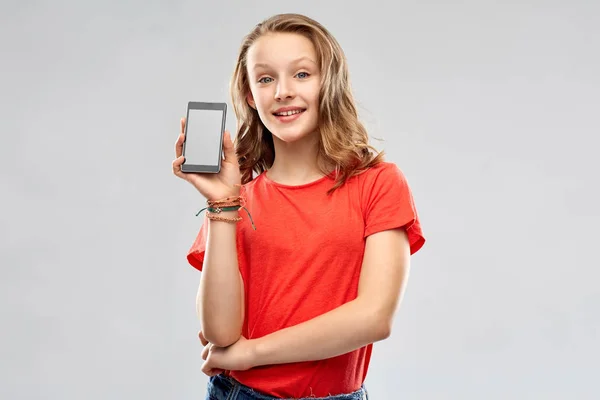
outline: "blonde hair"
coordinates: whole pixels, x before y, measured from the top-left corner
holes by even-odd
[[[231,82],[230,89],[234,111],[238,121],[235,145],[242,175],[242,184],[253,180],[253,172],[259,174],[270,168],[274,162],[275,152],[272,134],[262,123],[256,110],[248,104],[247,99],[250,89],[247,68],[247,54],[249,49],[258,38],[268,33],[296,33],[304,36],[312,42],[316,50],[322,78],[319,96],[319,114],[318,129],[320,133],[318,155],[319,169],[325,174],[332,173],[331,168],[335,169],[336,181],[329,193],[336,189],[352,176],[358,174],[382,161],[384,153],[378,153],[368,142],[368,134],[363,124],[359,121],[355,102],[350,89],[349,76],[345,54],[336,39],[319,23],[308,17],[297,14],[281,14],[270,17],[258,24],[243,40]]]

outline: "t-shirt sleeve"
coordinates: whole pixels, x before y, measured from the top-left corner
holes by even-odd
[[[365,224],[364,238],[375,233],[386,230],[401,228],[406,230],[410,245],[411,255],[417,252],[424,244],[425,240],[411,190],[403,172],[394,163],[383,163],[373,168],[372,174],[366,173],[363,189],[363,201]]]
[[[205,217],[204,221],[191,247],[188,252],[187,257],[189,264],[201,272],[202,270],[206,246],[207,228],[207,222]]]

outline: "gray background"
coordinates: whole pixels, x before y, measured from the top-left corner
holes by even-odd
[[[173,145],[188,101],[229,101],[228,84],[241,39],[259,20],[279,12],[304,12],[325,24],[340,41],[348,56],[354,91],[371,135],[385,140],[372,142],[403,169],[412,187],[429,243],[414,258],[410,283],[391,338],[376,345],[367,383],[373,399],[593,399],[600,395],[592,379],[598,374],[600,306],[598,240],[599,211],[598,165],[600,39],[599,3],[594,1],[498,2],[487,1],[317,2],[160,1],[3,1],[0,11],[0,100],[1,284],[0,397],[8,399],[199,399],[204,397],[206,378],[202,373],[194,302],[200,275],[184,259],[201,223],[194,215],[205,202],[192,186],[172,176]],[[236,124],[231,113],[226,126],[233,130]]]

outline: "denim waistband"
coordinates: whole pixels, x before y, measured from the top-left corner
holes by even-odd
[[[231,377],[221,374],[212,377],[209,379],[207,399],[214,400],[282,400],[279,398],[274,397],[256,391],[249,387],[242,384]],[[366,389],[363,384],[360,389],[352,393],[336,395],[324,397],[307,397],[293,400],[368,400],[369,397]]]

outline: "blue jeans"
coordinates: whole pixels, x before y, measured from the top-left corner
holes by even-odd
[[[209,380],[207,394],[205,400],[277,400],[278,398],[257,392],[232,378],[222,375],[213,376]],[[364,384],[360,389],[352,393],[318,398],[314,397],[298,399],[296,400],[317,400],[321,399],[325,400],[368,400],[369,398]]]

